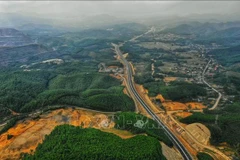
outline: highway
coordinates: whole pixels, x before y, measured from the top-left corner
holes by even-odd
[[[173,143],[179,151],[185,160],[191,160],[193,159],[191,155],[184,146],[177,138],[168,128],[159,118],[150,108],[144,101],[138,93],[134,85],[133,75],[132,72],[133,72],[131,67],[128,61],[125,59],[120,50],[119,47],[123,45],[123,44],[118,45],[114,44],[112,45],[115,47],[115,51],[122,61],[126,69],[127,81],[129,87],[134,96],[133,98],[137,100],[139,104],[141,104],[145,109],[162,128]]]
[[[209,110],[213,110],[217,107],[222,96],[222,95],[219,91],[212,87],[209,83],[205,81],[204,76],[207,69],[211,61],[210,59],[206,66],[204,70],[203,69],[202,78],[203,83],[204,83],[214,91],[217,93],[218,93],[218,97],[214,105],[210,108],[209,109]]]

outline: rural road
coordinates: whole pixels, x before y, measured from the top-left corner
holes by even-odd
[[[118,54],[118,55],[122,61],[126,69],[127,77],[127,84],[129,87],[134,96],[133,98],[137,100],[145,109],[162,128],[173,143],[177,148],[185,160],[191,160],[193,159],[191,155],[183,145],[168,128],[150,108],[144,101],[138,93],[135,88],[134,83],[132,72],[132,68],[129,63],[124,57],[121,52],[119,48],[122,44],[121,45],[111,44],[114,46],[116,54]]]
[[[214,110],[218,105],[222,96],[222,95],[219,91],[212,87],[209,83],[205,81],[204,76],[207,69],[209,65],[212,60],[209,60],[209,61],[206,66],[204,70],[203,69],[202,78],[203,83],[204,83],[214,91],[217,93],[218,93],[218,97],[214,105],[210,108],[208,109],[210,110]]]

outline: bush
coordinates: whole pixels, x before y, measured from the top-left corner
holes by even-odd
[[[198,160],[214,160],[210,155],[202,152],[199,152],[197,155]]]

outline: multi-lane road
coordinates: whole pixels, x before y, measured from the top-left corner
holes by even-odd
[[[179,151],[185,160],[191,160],[193,159],[191,155],[184,146],[178,139],[170,130],[159,118],[151,109],[147,104],[141,97],[136,90],[135,86],[134,85],[133,74],[132,68],[127,60],[125,59],[120,50],[119,47],[123,45],[124,44],[119,45],[113,44],[114,48],[115,46],[115,51],[117,55],[118,55],[125,67],[126,71],[126,76],[127,85],[129,86],[130,92],[132,92],[134,97],[133,97],[138,103],[142,105],[145,109],[153,118],[158,124],[158,125],[162,127],[162,128],[173,143]]]

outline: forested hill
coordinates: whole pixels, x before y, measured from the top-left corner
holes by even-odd
[[[167,28],[161,32],[166,33],[183,34],[194,34],[202,37],[207,36],[212,36],[219,32],[220,31],[220,33],[223,33],[222,31],[227,30],[228,32],[230,28],[236,28],[240,27],[240,22],[236,22],[218,23],[212,23],[206,22],[208,23],[190,22],[186,22],[185,24],[181,24],[175,27],[171,28]],[[229,36],[228,34],[227,36]]]
[[[36,160],[34,159],[43,160],[50,160],[55,159],[59,160],[82,159],[92,159],[113,160],[111,159],[120,160],[124,160],[128,159],[135,160],[165,160],[166,158],[162,155],[161,146],[158,140],[154,138],[146,136],[140,135],[134,137],[129,139],[122,139],[114,134],[110,133],[103,132],[99,130],[91,128],[87,129],[83,129],[80,127],[76,127],[67,125],[63,125],[55,128],[50,135],[46,137],[43,143],[39,145],[33,155],[25,155],[24,160]]]
[[[212,55],[224,65],[230,66],[236,63],[240,63],[240,45],[236,46],[223,49],[219,49],[213,50],[207,54]]]
[[[121,86],[121,81],[108,75],[114,72],[102,73],[98,73],[99,69],[98,66],[103,63],[108,67],[113,66],[118,67],[120,71],[124,67],[114,56],[115,54],[112,49],[111,43],[116,43],[122,41],[139,34],[145,32],[147,28],[142,25],[133,23],[110,26],[106,28],[84,30],[76,32],[52,32],[51,26],[27,24],[22,28],[22,32],[13,29],[0,32],[0,38],[4,39],[8,41],[9,36],[20,35],[26,35],[36,42],[33,44],[27,44],[19,46],[12,46],[0,47],[0,123],[4,123],[8,120],[18,115],[11,114],[11,110],[20,114],[24,114],[41,110],[48,106],[56,105],[63,106],[61,105],[79,106],[96,110],[105,111],[134,111],[134,103],[130,97],[123,93],[123,86]]]
[[[0,28],[0,47],[13,47],[25,45],[33,43],[32,39],[28,36],[22,33],[22,32],[17,30],[13,28]]]

